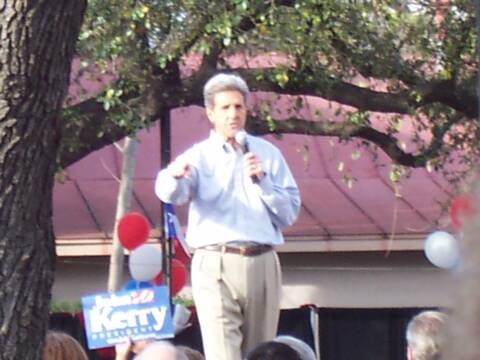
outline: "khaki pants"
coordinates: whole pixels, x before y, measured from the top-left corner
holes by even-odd
[[[281,273],[279,261],[276,252],[272,251],[256,256],[246,256],[199,249],[195,252],[192,262],[192,286],[193,294],[201,329],[205,356],[206,360],[241,360],[247,352],[261,342],[272,340],[276,334],[280,307]]]

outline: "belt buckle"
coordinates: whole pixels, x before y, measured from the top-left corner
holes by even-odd
[[[243,256],[248,256],[249,254],[249,250],[248,252],[249,248],[247,247],[240,247],[239,249],[238,247],[240,255]]]

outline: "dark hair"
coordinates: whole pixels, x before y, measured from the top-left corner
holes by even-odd
[[[247,354],[246,360],[301,360],[300,355],[292,348],[286,344],[273,341],[267,341],[269,342],[264,342],[258,345]]]
[[[302,360],[316,360],[316,355],[312,348],[308,344],[302,340],[289,335],[280,335],[273,339],[273,341],[283,343],[289,346],[295,350],[299,355]]]

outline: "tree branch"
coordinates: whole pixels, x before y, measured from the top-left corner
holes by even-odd
[[[126,128],[117,124],[113,119],[122,115],[127,104],[133,107],[141,107],[144,118],[143,126],[145,126],[159,119],[159,115],[166,109],[173,109],[183,106],[202,104],[202,96],[199,85],[199,79],[194,76],[181,82],[170,78],[166,74],[167,80],[160,76],[154,79],[152,85],[148,87],[145,94],[129,93],[121,98],[122,105],[111,107],[108,112],[103,108],[103,103],[95,98],[91,98],[64,110],[61,123],[61,141],[57,161],[60,167],[65,168],[89,153],[121,139],[125,136],[136,132],[138,128]]]
[[[73,114],[82,114],[81,119],[71,116],[62,120],[62,141],[59,162],[61,166],[65,167],[92,151],[118,140],[127,135],[130,131],[115,124],[109,117],[122,109],[111,109],[107,113],[103,108],[103,104],[94,99],[90,99],[71,108]],[[292,82],[283,88],[273,81],[255,79],[257,75],[271,70],[244,70],[242,74],[255,90],[263,90],[292,95],[308,95],[319,96],[353,106],[362,110],[405,114],[412,110],[407,101],[415,101],[405,94],[392,94],[377,92],[346,83],[341,83],[331,86],[330,91],[325,91],[317,83],[309,88],[308,83],[295,87]],[[349,136],[358,137],[373,142],[383,149],[392,159],[400,164],[414,167],[423,166],[427,160],[435,156],[442,143],[432,143],[429,149],[418,155],[407,154],[397,145],[394,138],[368,127],[361,127],[346,123],[318,122],[297,119],[286,122],[282,121],[275,122],[275,131],[318,135],[338,136],[342,137]],[[123,99],[124,102],[133,101],[148,102],[146,117],[154,122],[163,109],[171,109],[181,106],[202,105],[201,87],[210,71],[196,73],[191,77],[180,82],[160,77],[156,78],[149,95],[143,94],[141,99],[135,97],[139,94],[132,94],[130,99]],[[423,99],[424,104],[441,100],[445,103],[451,103],[459,98],[450,99],[447,95],[452,95],[445,83],[438,83],[429,90],[431,96]],[[270,132],[265,122],[255,121],[249,126],[252,133],[263,134]],[[104,134],[100,138],[97,134]]]
[[[409,114],[416,109],[429,104],[442,103],[471,118],[476,118],[478,114],[477,107],[477,100],[475,96],[465,91],[459,91],[451,81],[432,81],[408,92],[406,91],[391,93],[376,91],[332,78],[327,78],[322,75],[313,73],[302,73],[289,69],[287,73],[289,80],[283,87],[274,80],[276,69],[236,69],[242,76],[247,79],[252,89],[256,90],[274,92],[279,94],[298,95],[306,95],[319,97],[354,107],[360,110],[380,112],[390,112],[402,114]]]
[[[397,164],[410,167],[424,167],[428,161],[438,156],[442,147],[443,142],[441,140],[443,134],[450,128],[454,121],[446,123],[444,127],[438,129],[440,136],[433,141],[428,148],[417,154],[408,153],[399,146],[396,139],[392,136],[381,132],[371,127],[343,122],[319,122],[295,118],[292,117],[285,120],[274,120],[266,121],[257,117],[250,117],[247,123],[247,127],[248,131],[257,135],[274,134],[299,134],[317,136],[330,136],[337,137],[342,139],[355,138],[366,140],[376,145],[380,148]]]

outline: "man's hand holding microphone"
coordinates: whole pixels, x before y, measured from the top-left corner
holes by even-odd
[[[253,153],[249,151],[249,146],[246,138],[247,134],[243,129],[235,134],[235,140],[240,146],[244,155],[243,159],[244,161],[244,168],[248,176],[250,176],[253,182],[258,182],[262,180],[265,175],[260,159]]]

